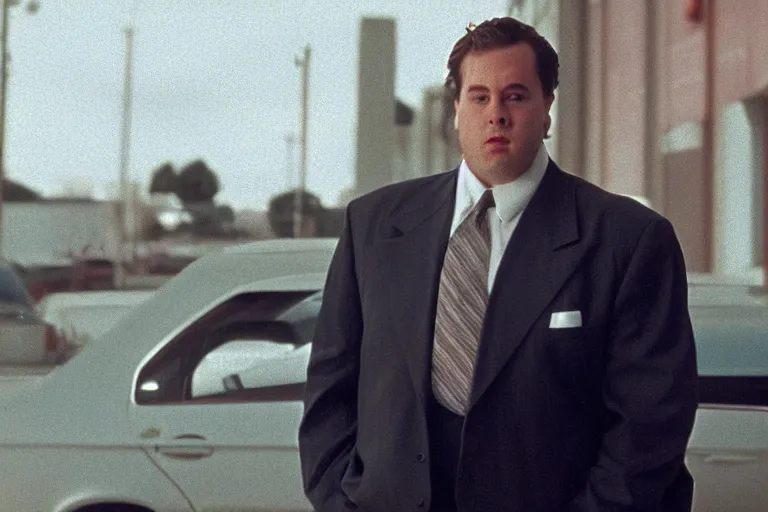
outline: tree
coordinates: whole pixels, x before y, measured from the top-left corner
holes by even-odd
[[[150,194],[161,193],[168,194],[175,193],[176,191],[178,177],[173,166],[170,162],[167,162],[154,170],[152,174],[152,179],[149,192]]]
[[[211,170],[203,160],[198,159],[188,164],[179,172],[176,184],[176,193],[183,204],[187,207],[198,203],[209,204],[213,204],[213,199],[219,191],[219,183],[217,175]]]
[[[232,207],[228,205],[218,205],[216,208],[216,216],[220,224],[230,224],[234,223],[235,219],[235,215],[234,211]]]
[[[186,165],[178,174],[175,192],[185,208],[190,214],[192,218],[191,228],[193,232],[199,235],[210,236],[219,232],[219,224],[217,220],[214,199],[219,190],[219,183],[216,175],[203,160],[199,159]]]
[[[273,233],[278,237],[294,237],[294,215],[296,203],[296,191],[292,190],[272,197],[269,203],[267,215]],[[305,236],[319,236],[322,232],[321,222],[325,210],[317,196],[304,190],[301,196],[301,208],[303,219],[301,233]]]
[[[217,205],[214,200],[219,190],[219,180],[215,172],[200,158],[189,163],[177,172],[171,163],[167,162],[155,169],[152,174],[152,180],[149,188],[150,194],[175,194],[190,217],[190,222],[179,226],[176,230],[187,230],[196,235],[210,237],[231,236],[236,232],[233,228],[235,216],[234,211],[229,205]],[[159,224],[153,227],[152,234],[156,237],[162,236],[162,226]]]

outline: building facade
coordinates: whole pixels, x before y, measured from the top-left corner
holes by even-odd
[[[689,270],[743,276],[748,280],[763,280],[768,220],[765,171],[768,160],[768,34],[763,25],[768,16],[768,0],[519,0],[510,4],[510,14],[536,27],[559,51],[562,77],[553,117],[553,138],[547,142],[551,153],[561,166],[612,191],[649,198],[653,207],[672,221],[683,246]]]

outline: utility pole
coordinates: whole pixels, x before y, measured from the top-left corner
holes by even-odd
[[[5,125],[7,98],[7,47],[9,24],[9,0],[2,0],[2,32],[0,36],[0,93],[2,97],[0,100],[0,257],[4,255],[3,248],[3,225],[4,221],[3,208],[4,204],[3,189],[3,184],[5,180],[6,171],[5,166]]]
[[[6,178],[5,157],[5,137],[7,94],[8,56],[7,46],[8,42],[10,7],[15,6],[19,4],[18,0],[0,0],[2,3],[2,26],[0,36],[0,147],[0,257],[4,255],[3,248],[3,227],[4,223],[3,208],[4,204],[3,187]],[[26,9],[29,14],[35,14],[39,8],[39,2],[36,0],[31,0],[26,4]]]
[[[288,133],[285,135],[286,151],[286,183],[285,188],[289,189],[294,182],[295,178],[294,158],[296,138],[294,133]]]
[[[125,67],[123,97],[123,108],[121,132],[119,181],[120,199],[119,231],[115,270],[115,288],[122,288],[125,284],[125,268],[124,247],[129,246],[128,225],[128,220],[130,192],[129,174],[132,110],[132,74],[134,35],[133,21],[131,21],[125,30],[126,42]]]
[[[302,69],[301,128],[300,142],[301,144],[301,156],[299,174],[299,184],[296,190],[293,225],[294,238],[301,236],[301,229],[303,222],[302,202],[306,186],[307,164],[307,135],[308,113],[309,75],[311,50],[308,44],[304,51],[304,59],[295,58],[295,64]]]

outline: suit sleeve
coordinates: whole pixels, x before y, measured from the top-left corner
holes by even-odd
[[[299,431],[299,447],[303,480],[305,493],[317,512],[346,510],[356,508],[341,489],[341,482],[356,440],[357,424],[357,395],[362,327],[362,316],[356,274],[350,215],[348,208],[339,242],[332,260],[326,282],[308,367],[304,401],[305,410]]]
[[[692,485],[684,466],[684,456],[697,409],[697,373],[694,340],[688,311],[686,274],[681,250],[671,225],[666,219],[658,219],[646,226],[632,255],[615,299],[607,350],[607,364],[602,393],[606,416],[603,439],[596,463],[591,469],[586,488],[566,509],[570,512],[689,511]]]

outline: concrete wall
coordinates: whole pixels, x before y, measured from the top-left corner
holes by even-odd
[[[671,220],[683,247],[689,269],[697,271],[743,272],[762,262],[768,213],[765,203],[766,132],[766,98],[768,91],[768,30],[764,29],[768,13],[766,0],[724,0],[705,2],[702,20],[686,19],[685,0],[586,0],[582,1],[526,0],[515,12],[555,43],[561,58],[561,88],[556,106],[555,137],[550,151],[564,166],[581,167],[586,178],[614,192],[647,196],[655,208]]]
[[[705,155],[703,147],[703,133],[702,124],[695,122],[686,122],[671,129],[662,137],[661,157],[663,168],[663,180],[661,185],[666,192],[657,206],[672,223],[682,247],[688,271],[704,272],[708,270],[709,237],[705,236],[710,230],[708,205],[710,201],[708,197],[709,189],[707,184]]]

